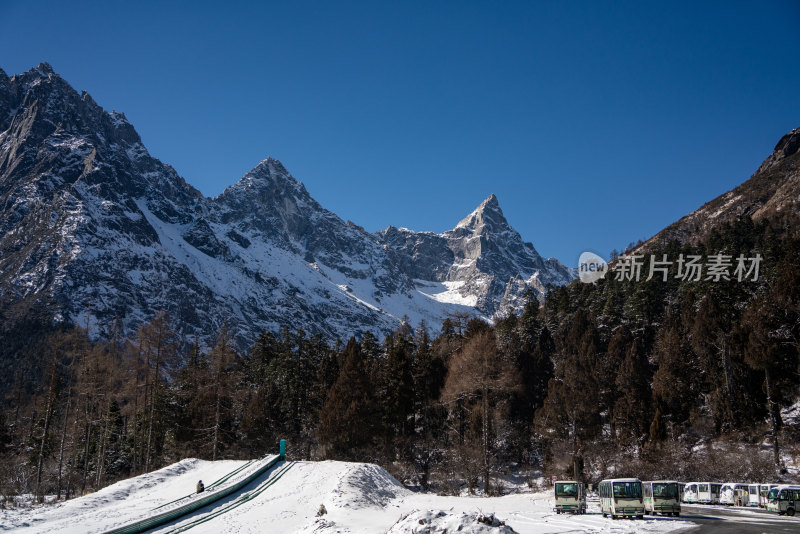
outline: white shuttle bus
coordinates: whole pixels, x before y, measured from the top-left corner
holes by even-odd
[[[556,481],[554,487],[555,506],[554,509],[557,513],[567,513],[586,514],[586,498],[585,487],[582,482],[572,481]]]
[[[689,503],[698,503],[698,482],[688,482],[684,487],[683,497],[682,502]]]
[[[768,501],[768,492],[772,489],[779,486],[778,484],[761,484],[759,488],[760,492],[759,499],[759,507],[766,508]]]
[[[782,515],[794,516],[800,505],[800,486],[792,485],[781,485],[769,490],[768,497],[767,510]]]
[[[722,487],[722,483],[706,482],[691,482],[686,485],[684,492],[684,502],[689,503],[716,504],[720,504],[720,492]]]
[[[743,495],[749,486],[743,483],[730,483],[730,482],[722,485],[720,492],[720,504],[731,506],[737,505],[737,496]]]
[[[645,512],[642,489],[642,482],[636,478],[625,478],[623,479],[609,479],[601,481],[598,487],[598,493],[600,498],[601,510],[603,517],[610,515],[613,520],[619,517],[637,517],[642,520]]]
[[[760,499],[759,484],[749,484],[747,489],[748,493],[748,500],[746,503],[742,503],[746,506],[750,506],[757,507],[760,505]]]
[[[658,513],[669,516],[679,516],[681,511],[680,500],[680,484],[676,481],[646,481],[642,483],[643,487],[643,492],[645,512],[654,515]]]

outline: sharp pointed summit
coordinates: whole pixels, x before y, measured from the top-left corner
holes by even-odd
[[[488,197],[479,205],[478,210],[500,210],[499,202],[495,194],[493,193]]]
[[[287,194],[301,197],[305,200],[310,198],[302,183],[293,177],[286,169],[279,160],[269,157],[257,164],[253,169],[248,172],[236,183],[228,187],[220,196],[224,199],[238,194],[244,191],[251,195],[256,191],[271,197]]]
[[[38,66],[37,64],[36,70],[40,71],[42,74],[47,75],[52,75],[56,73],[50,64],[46,62],[41,62]]]
[[[457,224],[454,231],[460,228],[468,229],[472,231],[476,234],[487,232],[503,232],[511,229],[511,228],[503,213],[496,196],[492,193],[471,213]]]

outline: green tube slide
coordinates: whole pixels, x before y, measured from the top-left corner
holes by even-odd
[[[143,532],[171,522],[179,518],[187,515],[242,490],[242,489],[277,465],[281,461],[286,459],[282,456],[278,455],[261,467],[243,479],[227,487],[211,493],[172,510],[166,511],[115,529],[106,532],[105,534],[134,534]],[[226,509],[246,496],[263,487],[262,491],[281,476],[288,467],[284,467],[278,477],[273,477],[253,490],[225,506]],[[245,468],[247,464],[215,482],[214,485],[218,486]],[[154,509],[156,510],[190,497],[186,496]]]

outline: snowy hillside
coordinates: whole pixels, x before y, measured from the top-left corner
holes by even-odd
[[[391,227],[374,235],[322,208],[276,159],[268,158],[216,198],[205,198],[170,167],[150,156],[133,127],[121,113],[103,111],[86,92],[79,94],[45,64],[12,78],[0,72],[0,313],[21,317],[33,310],[54,318],[89,325],[94,336],[107,336],[117,320],[128,334],[161,309],[168,311],[183,336],[211,334],[224,321],[244,347],[259,333],[285,326],[341,338],[365,329],[383,333],[398,326],[404,316],[414,325],[423,320],[436,328],[446,316],[461,312],[490,319],[520,306],[528,288],[541,298],[549,285],[566,284],[576,275],[554,259],[544,259],[507,223],[493,194],[452,230],[442,234],[422,233]]]
[[[323,462],[284,462],[244,489],[243,494],[230,497],[153,531],[165,533],[191,528],[192,533],[241,533],[269,531],[287,533],[325,533],[442,532],[493,533],[514,532],[535,534],[577,532],[613,533],[667,532],[690,526],[688,521],[661,517],[639,521],[615,521],[601,517],[595,505],[586,516],[564,516],[553,513],[550,494],[518,494],[495,498],[450,497],[413,493],[403,487],[383,469],[375,465],[327,461]],[[0,510],[0,524],[23,533],[94,533],[114,528],[146,515],[161,505],[192,492],[198,479],[209,483],[242,466],[246,462],[185,460],[158,471],[123,481],[92,494],[60,504],[23,511]],[[250,499],[241,499],[248,491],[256,496]],[[321,504],[328,512],[317,517]],[[238,499],[242,501],[237,507],[230,506]]]

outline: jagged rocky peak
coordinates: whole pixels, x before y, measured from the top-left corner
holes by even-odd
[[[324,212],[323,208],[311,198],[303,184],[293,177],[285,168],[279,160],[268,157],[247,173],[237,182],[227,188],[214,200],[221,209],[220,217],[223,222],[238,222],[242,224],[241,230],[250,229],[276,236],[299,238],[310,230],[310,216]]]
[[[471,213],[459,222],[453,230],[465,229],[470,231],[475,234],[496,233],[507,231],[511,228],[503,213],[496,195],[491,194]]]
[[[20,80],[24,83],[31,83],[38,79],[62,79],[54,70],[50,64],[46,62],[43,62],[21,74],[12,76],[12,79]]]
[[[22,74],[3,79],[0,75],[0,94],[8,107],[8,113],[15,109],[27,111],[18,115],[15,134],[17,138],[27,138],[33,136],[32,140],[36,142],[53,134],[62,136],[82,136],[94,144],[106,142],[110,143],[117,142],[128,147],[141,144],[141,139],[133,127],[122,114],[106,112],[85,90],[79,93],[73,88],[46,63],[42,63]],[[12,119],[11,113],[0,115],[0,127],[8,128]]]
[[[271,183],[279,181],[295,184],[300,184],[286,169],[280,161],[272,157],[268,157],[256,165],[253,169],[246,174],[243,180],[264,181]]]
[[[763,172],[779,164],[786,159],[792,156],[800,150],[800,128],[796,128],[783,136],[776,145],[772,154],[768,156],[759,168],[757,173]]]
[[[311,199],[304,185],[290,174],[279,160],[269,157],[262,161],[242,177],[239,181],[225,189],[218,198],[224,202],[249,200],[253,201],[268,202],[288,196],[297,201],[307,202]]]
[[[46,76],[54,75],[56,74],[52,67],[49,63],[45,62],[40,62],[35,69],[37,71]]]
[[[510,259],[516,265],[521,255],[540,263],[538,254],[530,243],[524,243],[521,236],[508,222],[503,213],[496,196],[492,194],[487,198],[469,215],[458,223],[455,228],[446,232],[442,235],[448,242],[456,257],[471,260],[478,260],[485,263],[487,254],[499,255],[504,257],[503,263]]]

